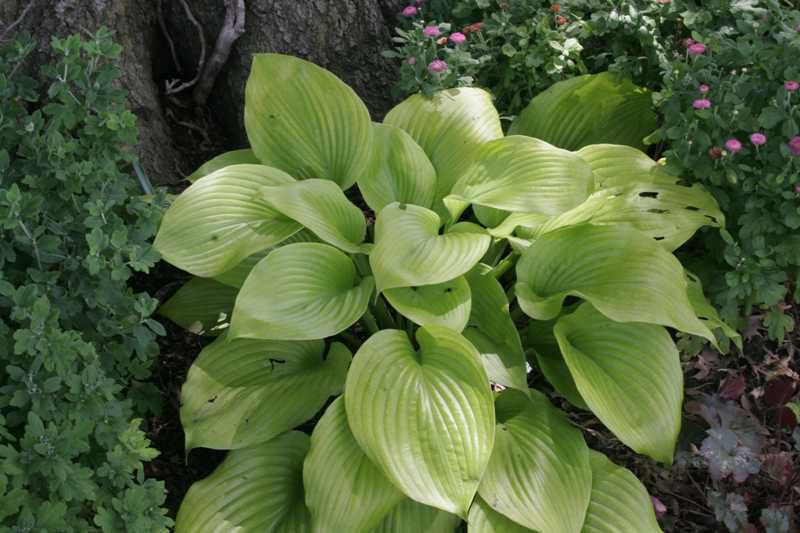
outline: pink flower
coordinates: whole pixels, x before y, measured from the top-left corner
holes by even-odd
[[[698,42],[694,42],[688,46],[687,50],[690,55],[701,55],[705,53],[706,49],[704,44]]]
[[[767,141],[767,137],[764,134],[760,133],[754,133],[750,135],[750,140],[753,145],[758,146],[764,145]]]
[[[695,41],[691,38],[684,38],[681,42],[684,47],[687,48],[693,44],[695,44]]]
[[[711,88],[709,85],[705,84],[701,84],[699,87],[699,92],[703,94],[708,94],[706,93],[710,92]]]
[[[402,14],[407,17],[412,17],[416,15],[417,13],[417,8],[413,6],[408,6],[403,9]]]
[[[743,148],[741,143],[738,139],[732,138],[727,140],[725,144],[725,148],[730,152],[734,154],[739,152]]]
[[[416,64],[417,60],[417,58],[413,56],[412,56],[407,59],[407,63],[412,66]]]
[[[463,43],[466,41],[466,37],[463,33],[459,32],[454,32],[450,37],[450,41],[454,44],[458,45]]]
[[[799,195],[800,195],[800,183],[796,184],[795,183],[794,189],[795,193]],[[798,31],[800,31],[800,25],[798,28]]]
[[[428,37],[435,37],[439,36],[441,32],[438,26],[426,26],[423,30],[423,34]]]
[[[788,146],[791,153],[796,156],[800,156],[800,136],[795,136],[788,142]]]
[[[448,66],[446,62],[440,59],[436,59],[429,63],[427,68],[429,72],[434,73],[440,73],[448,70]]]
[[[800,83],[797,83],[799,82],[792,80],[790,80],[785,82],[784,87],[787,91],[792,92],[797,91],[800,87]]]
[[[711,107],[712,105],[711,101],[707,99],[703,98],[704,99],[698,99],[694,100],[692,104],[693,108],[698,109],[707,109]]]

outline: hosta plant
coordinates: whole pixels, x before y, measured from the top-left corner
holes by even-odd
[[[166,213],[155,244],[166,260],[196,276],[161,311],[195,332],[218,336],[198,356],[183,387],[181,415],[187,446],[231,450],[215,473],[191,487],[177,516],[177,531],[449,532],[466,525],[469,532],[659,531],[647,492],[632,473],[587,447],[580,430],[540,391],[528,388],[528,372],[535,368],[577,409],[591,410],[624,444],[660,462],[671,462],[680,424],[682,372],[670,329],[715,340],[714,330],[724,328],[693,275],[671,254],[702,225],[718,226],[724,222],[713,199],[698,186],[686,187],[637,149],[622,145],[582,145],[601,131],[631,134],[620,121],[631,113],[591,105],[592,92],[566,96],[590,114],[567,122],[544,106],[515,125],[515,135],[504,136],[489,94],[475,88],[448,90],[431,98],[415,95],[395,107],[381,124],[374,123],[357,95],[331,73],[295,57],[256,55],[246,90],[245,124],[252,148],[224,154],[204,165]],[[548,142],[525,135],[546,130]]]

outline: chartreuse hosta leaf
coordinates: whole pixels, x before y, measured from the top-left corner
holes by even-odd
[[[559,394],[569,401],[572,405],[581,409],[588,410],[589,408],[581,396],[573,378],[561,352],[553,331],[556,320],[540,321],[534,320],[529,323],[525,341],[527,347],[532,349],[538,368]]]
[[[329,71],[298,58],[276,54],[255,54],[253,58],[251,70],[246,86],[244,120],[249,141],[254,152],[259,159],[285,171],[298,179],[327,179],[335,182],[343,189],[347,189],[366,171],[372,156],[372,125],[368,110],[354,91]]]
[[[463,330],[470,316],[471,302],[471,295],[470,286],[462,275],[447,282],[419,287],[409,287],[389,289],[384,292],[385,297],[394,308],[404,316],[421,326],[436,325],[447,327],[459,332]]]
[[[438,203],[448,194],[469,161],[477,147],[486,142],[504,137],[500,120],[489,93],[477,88],[458,88],[438,92],[432,99],[419,94],[410,97],[395,107],[387,115],[383,123],[403,128],[421,146],[430,159],[437,173],[437,186],[435,210],[441,213]]]
[[[348,200],[340,188],[330,180],[308,179],[307,180],[263,188],[261,192],[263,199],[276,210],[301,224],[322,240],[350,253],[368,252],[368,245],[362,243],[366,233],[366,223],[362,211]]]
[[[470,203],[514,212],[537,213],[547,215],[557,215],[582,203],[594,189],[594,177],[590,167],[576,154],[556,147],[540,140],[522,136],[510,136],[486,143],[476,149],[471,164],[467,166],[444,202],[455,221]]]
[[[582,225],[560,229],[544,235],[532,243],[523,253],[517,265],[517,282],[515,290],[521,307],[525,313],[537,320],[550,320],[558,315],[567,296],[576,296],[591,302],[594,307],[610,319],[621,322],[646,322],[670,327],[704,337],[715,343],[714,336],[696,316],[687,296],[687,284],[682,266],[674,256],[641,232],[628,227]]]
[[[578,76],[555,84],[531,100],[530,104],[522,111],[509,129],[509,134],[520,134],[538,138],[565,149],[576,150],[586,145],[602,143],[613,143],[643,148],[643,139],[656,128],[656,115],[653,110],[649,91],[606,71],[600,74]]]
[[[613,463],[604,455],[595,451],[590,451],[590,463],[592,471],[592,485],[591,498],[582,533],[659,533],[663,530],[658,525],[651,499],[645,488],[632,472]]]
[[[559,318],[554,329],[560,350],[583,400],[599,419],[624,443],[636,451],[664,463],[671,463],[680,428],[683,393],[683,376],[678,351],[669,334],[663,327],[651,324],[613,322],[600,313],[588,303],[584,303],[573,313]]]
[[[305,340],[325,338],[339,333],[357,321],[365,312],[374,287],[373,277],[359,278],[352,260],[334,247],[321,243],[297,243],[278,248],[258,263],[247,278],[237,298],[230,327],[229,337],[283,340]]]
[[[179,195],[166,212],[154,244],[165,260],[182,269],[201,277],[213,277],[230,269],[252,254],[279,243],[300,229],[301,225],[275,210],[261,198],[259,192],[262,187],[291,183],[296,180],[278,169],[260,165],[233,165],[221,169],[197,181]]]
[[[311,512],[314,531],[323,532],[355,532],[368,531],[378,526],[386,517],[389,512],[406,498],[384,475],[363,452],[350,431],[345,410],[344,400],[340,397],[331,404],[316,426],[311,437],[311,446],[303,468],[303,475],[306,494],[306,502]]]
[[[187,448],[204,447],[219,449],[241,448],[265,441],[308,420],[320,410],[329,397],[341,393],[351,356],[350,352],[340,343],[332,343],[326,352],[325,344],[322,340],[299,342],[219,338],[203,350],[191,367],[181,393],[181,420],[184,427]]]
[[[368,533],[399,533],[403,532],[424,533],[455,533],[456,529],[461,521],[458,516],[414,501],[406,498],[390,512],[380,525]]]
[[[218,335],[226,329],[229,322],[238,290],[214,280],[205,278],[193,278],[179,289],[172,297],[159,307],[159,313],[168,318],[185,329],[197,334]]]
[[[246,149],[235,150],[223,153],[213,158],[202,165],[186,179],[193,182],[224,167],[239,164],[261,164],[261,162],[255,155],[250,148]]]
[[[344,398],[349,425],[356,440],[366,454],[399,489],[416,501],[465,517],[488,461],[493,446],[495,418],[489,382],[477,351],[463,336],[448,328],[432,326],[417,329],[416,339],[420,349],[415,349],[405,332],[397,330],[383,330],[370,337],[359,349],[348,374]]]
[[[595,176],[596,184],[596,189],[609,189],[644,182],[661,181],[678,182],[679,178],[668,174],[663,166],[659,164],[639,149],[619,144],[593,144],[584,147],[574,153],[580,157],[590,166]]]
[[[491,242],[491,237],[486,234],[459,231],[439,235],[440,218],[436,213],[423,207],[406,204],[393,203],[380,210],[375,225],[375,246],[370,255],[370,263],[376,282],[378,293],[392,288],[431,285],[449,281],[468,272],[483,257]]]
[[[515,522],[491,508],[479,495],[475,499],[470,509],[468,519],[468,533],[528,533],[534,531]]]
[[[589,451],[579,430],[570,424],[564,413],[554,408],[542,394],[532,389],[528,394],[512,389],[506,389],[496,399],[497,422],[496,439],[490,462],[480,483],[479,494],[491,508],[519,524],[538,531],[555,533],[580,531],[589,501],[592,477],[589,462]]]
[[[742,339],[738,332],[737,332],[721,319],[717,311],[705,297],[700,279],[695,275],[687,271],[688,295],[692,305],[699,318],[712,330],[720,329],[725,336],[734,341],[739,348],[742,349]]]
[[[236,532],[247,532],[266,531],[278,533],[304,533],[311,530],[310,515],[304,503],[302,481],[302,463],[309,446],[309,437],[302,433],[293,431],[281,435],[271,441],[247,448],[230,452],[220,466],[208,477],[192,485],[179,510],[176,521],[176,533]]]
[[[358,187],[368,206],[377,213],[384,207],[392,202],[408,203],[428,208],[432,206],[436,192],[436,171],[425,152],[403,129],[387,124],[374,123],[374,156],[372,165],[367,173],[358,179]]]
[[[472,295],[472,307],[467,327],[462,334],[479,350],[489,378],[491,382],[527,391],[527,381],[526,362],[519,335],[509,313],[509,304],[502,286],[494,277],[486,265],[479,264],[466,276]]]

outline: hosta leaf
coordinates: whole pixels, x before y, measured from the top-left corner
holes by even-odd
[[[179,289],[172,297],[159,307],[159,313],[184,328],[196,334],[218,335],[226,329],[229,322],[238,290],[211,279],[203,278],[193,278]]]
[[[358,179],[358,187],[368,206],[377,213],[384,207],[392,202],[408,203],[430,208],[435,197],[437,180],[436,171],[425,152],[404,130],[388,124],[375,123],[373,126],[375,138],[375,151],[373,163],[366,175]]]
[[[366,232],[366,223],[362,211],[348,200],[340,188],[334,183],[328,180],[310,179],[283,185],[262,188],[262,198],[276,210],[303,225],[324,241],[350,253],[368,252],[367,245],[362,245]]]
[[[560,229],[544,235],[532,243],[523,253],[517,265],[516,295],[524,312],[536,320],[550,320],[558,315],[566,296],[577,296],[589,301],[608,318],[620,322],[646,322],[670,327],[707,338],[714,343],[714,336],[696,316],[687,296],[687,285],[681,265],[675,257],[642,233],[628,227],[582,225]]]
[[[590,167],[576,154],[556,147],[540,140],[522,136],[510,136],[484,144],[475,150],[472,163],[466,168],[444,201],[455,221],[469,204],[477,204],[507,211],[556,215],[577,206],[587,198],[594,188],[594,177]]]
[[[538,368],[559,394],[569,401],[572,405],[588,411],[588,406],[580,395],[574,380],[562,355],[553,331],[556,320],[544,321],[532,320],[529,325],[526,337],[526,346],[530,347],[533,351]]]
[[[369,533],[399,533],[403,532],[424,533],[454,533],[460,522],[460,517],[422,504],[407,498],[397,505],[378,527]]]
[[[574,313],[559,318],[555,327],[555,335],[564,358],[582,398],[599,419],[624,443],[636,451],[665,463],[671,463],[675,446],[680,430],[683,393],[683,376],[678,351],[668,332],[663,327],[650,324],[613,322],[584,302]]]
[[[227,531],[285,533],[303,533],[311,530],[310,516],[303,500],[302,479],[302,463],[309,446],[307,435],[293,430],[265,443],[252,447],[230,452],[220,466],[208,477],[193,484],[183,500],[176,519],[176,533],[198,533]]]
[[[470,287],[465,278],[461,276],[449,281],[433,285],[388,289],[384,294],[389,303],[404,316],[421,326],[436,325],[447,327],[459,332],[463,330],[466,325],[470,315],[471,299]]]
[[[385,207],[378,215],[375,226],[375,246],[370,255],[370,262],[379,293],[391,288],[430,285],[449,281],[468,272],[484,255],[492,241],[489,235],[464,231],[450,232],[439,236],[440,217],[433,211],[415,205],[394,203]]]
[[[257,264],[243,285],[236,302],[230,328],[230,338],[253,338],[283,340],[301,340],[320,339],[337,334],[356,322],[364,313],[374,288],[373,277],[359,278],[352,260],[342,252],[326,244],[318,243],[297,243],[278,248]]]
[[[489,383],[478,353],[466,339],[449,328],[431,326],[417,329],[417,351],[404,331],[383,330],[370,337],[359,349],[347,378],[345,397],[347,416],[354,437],[364,451],[394,484],[416,501],[465,517],[490,455],[494,438],[494,411]]]
[[[711,330],[720,329],[725,336],[734,341],[739,348],[742,349],[742,336],[721,319],[717,311],[705,297],[700,279],[695,275],[687,271],[688,295],[691,303],[697,315]]]
[[[591,144],[580,149],[575,153],[580,157],[592,168],[596,182],[596,189],[605,189],[618,187],[644,181],[667,181],[675,183],[680,179],[667,173],[664,168],[642,151],[632,147],[619,144]]]
[[[489,234],[497,238],[506,238],[513,234],[518,228],[522,228],[529,234],[533,234],[543,225],[554,217],[537,213],[512,213],[496,226],[488,229]]]
[[[252,254],[281,242],[301,228],[299,224],[276,211],[257,194],[262,187],[290,183],[294,181],[292,177],[277,169],[260,165],[233,165],[221,169],[195,182],[180,195],[166,211],[154,245],[166,261],[197,276],[212,277],[227,271]]]
[[[486,265],[478,265],[467,276],[472,296],[472,307],[467,327],[463,334],[477,348],[480,353],[490,381],[509,387],[527,390],[527,381],[526,362],[519,335],[509,313],[509,304],[501,284],[495,279]]]
[[[592,487],[591,498],[582,533],[661,533],[655,514],[652,502],[645,488],[632,472],[613,463],[607,457],[597,451],[590,451],[590,461],[592,472]]]
[[[215,157],[200,166],[197,170],[187,177],[188,181],[193,182],[224,167],[237,164],[262,164],[255,155],[252,150],[248,148],[226,152]]]
[[[468,520],[468,533],[529,533],[533,531],[516,523],[493,509],[479,496],[475,498],[470,510]]]
[[[315,532],[358,532],[372,529],[382,522],[388,513],[406,498],[388,480],[363,452],[353,437],[347,421],[344,400],[340,397],[331,404],[317,424],[311,437],[311,446],[303,467],[303,475],[307,504],[310,510]]]
[[[611,143],[643,148],[643,139],[656,128],[656,115],[653,110],[649,91],[608,72],[598,74],[578,76],[555,84],[535,97],[511,125],[509,134],[520,134],[538,138],[567,150],[576,150],[589,144]]]
[[[476,148],[483,143],[503,137],[503,133],[498,113],[494,107],[490,94],[478,88],[458,88],[438,92],[432,99],[419,94],[413,95],[395,107],[387,114],[384,123],[398,127],[406,131],[428,155],[437,173],[437,188],[435,210],[441,213],[439,203],[448,193],[460,176]]]
[[[591,472],[589,464],[589,451],[579,430],[570,424],[564,413],[554,408],[542,394],[534,390],[529,391],[530,396],[513,389],[506,389],[496,399],[497,421],[496,442],[489,465],[480,484],[479,493],[489,506],[519,524],[535,530],[555,533],[580,531],[591,492]]]
[[[191,367],[181,393],[181,419],[184,429],[187,449],[202,447],[218,449],[236,449],[263,442],[308,420],[320,410],[329,397],[341,393],[352,354],[341,344],[333,343],[326,354],[324,341],[294,342],[220,338],[203,350]]]
[[[314,64],[295,57],[277,54],[255,54],[246,86],[244,120],[249,141],[257,157],[299,179],[327,179],[335,182],[343,189],[349,188],[366,170],[371,160],[372,148],[372,125],[367,108],[352,89],[330,72]]]
[[[488,228],[500,225],[509,215],[509,212],[476,204],[472,206],[475,216],[482,225]]]

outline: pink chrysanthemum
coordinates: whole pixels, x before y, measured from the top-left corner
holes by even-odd
[[[707,99],[703,98],[704,99],[697,99],[693,101],[692,105],[694,109],[707,109],[711,107],[712,105],[711,101]]]
[[[440,73],[448,70],[448,66],[446,62],[440,59],[436,59],[429,63],[427,68],[429,72],[434,73]]]
[[[696,42],[689,45],[687,49],[688,53],[695,56],[704,54],[706,50],[706,46],[702,43]]]
[[[426,26],[423,30],[423,34],[428,37],[435,37],[439,36],[441,32],[438,26]]]
[[[750,140],[753,145],[758,146],[764,145],[767,141],[767,137],[761,133],[757,132],[750,135]]]
[[[734,154],[739,152],[743,148],[741,143],[738,139],[732,138],[727,140],[725,144],[725,148],[730,152]]]
[[[791,153],[795,156],[800,156],[800,136],[795,136],[788,142],[788,146]]]
[[[408,6],[403,9],[402,14],[407,17],[412,17],[416,15],[417,13],[417,8],[413,6]]]
[[[800,87],[800,83],[797,83],[799,82],[792,80],[790,80],[785,82],[784,87],[787,91],[792,92],[797,91]]]
[[[454,32],[450,37],[450,41],[454,44],[458,45],[463,43],[466,41],[466,37],[463,33],[459,32]]]

